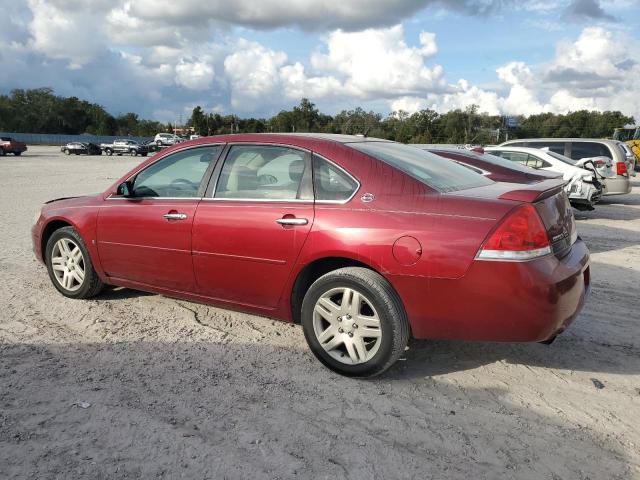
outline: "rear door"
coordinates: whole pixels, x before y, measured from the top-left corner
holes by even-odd
[[[99,212],[97,230],[98,248],[101,264],[108,276],[175,290],[193,292],[195,285],[191,255],[191,230],[197,206],[205,189],[214,161],[222,149],[220,145],[180,150],[149,165],[131,179],[134,196],[130,198],[116,195],[107,199]]]
[[[193,226],[193,262],[198,291],[205,296],[240,305],[255,306],[268,309],[276,308],[286,281],[310,230],[314,219],[314,208],[310,152],[286,146],[255,144],[237,144],[228,146],[224,161],[219,163],[206,196],[198,207]]]

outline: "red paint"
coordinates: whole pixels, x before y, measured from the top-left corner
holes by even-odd
[[[328,257],[341,257],[361,262],[385,276],[403,299],[414,337],[504,341],[540,341],[564,329],[582,308],[589,281],[589,252],[580,239],[560,256],[551,255],[526,262],[479,261],[474,258],[487,238],[516,207],[534,202],[551,239],[573,222],[562,208],[562,193],[556,195],[558,180],[526,186],[500,183],[478,188],[442,194],[386,164],[330,139],[296,135],[242,135],[203,138],[171,147],[142,163],[101,195],[62,200],[47,204],[32,232],[36,256],[42,260],[42,237],[51,221],[63,221],[74,226],[83,237],[99,275],[105,282],[223,306],[291,321],[291,293],[297,276],[308,263]],[[361,183],[358,191],[347,204],[303,202],[252,202],[190,199],[109,199],[119,185],[144,167],[180,149],[214,143],[253,142],[291,145],[318,153],[351,173]],[[276,223],[277,218],[307,218],[307,225],[285,226]],[[186,213],[186,220],[168,221],[162,216],[171,212]],[[375,194],[373,202],[361,202],[363,193]]]

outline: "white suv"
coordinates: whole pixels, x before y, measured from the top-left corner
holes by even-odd
[[[184,140],[174,134],[168,133],[159,133],[154,137],[154,142],[159,146],[171,146]]]

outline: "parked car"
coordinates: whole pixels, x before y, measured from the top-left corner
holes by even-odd
[[[35,254],[46,265],[52,283],[61,294],[76,299],[94,297],[106,283],[231,308],[301,324],[310,349],[324,365],[346,376],[370,376],[383,372],[403,354],[410,336],[417,338],[528,342],[551,341],[577,317],[590,286],[590,254],[578,234],[561,178],[529,184],[499,183],[447,159],[404,144],[355,136],[311,134],[238,134],[203,138],[169,148],[139,165],[101,194],[54,200],[45,204],[31,232]]]
[[[417,147],[451,160],[461,164],[478,172],[497,182],[532,183],[555,178],[561,178],[562,174],[554,172],[541,171],[537,171],[522,165],[508,161],[498,156],[487,153],[481,149],[472,150],[453,148],[434,148],[432,145],[425,148],[421,145],[415,145]]]
[[[539,171],[544,170],[551,172],[559,172],[566,183],[565,190],[572,206],[579,210],[593,210],[595,205],[601,198],[603,194],[603,186],[599,179],[606,180],[598,174],[596,166],[592,161],[587,165],[577,166],[576,161],[554,152],[534,148],[505,146],[503,147],[486,147],[486,151],[514,163],[520,164]]]
[[[499,145],[502,146],[544,148],[574,160],[578,160],[603,156],[611,159],[612,171],[602,167],[598,168],[599,173],[606,177],[604,195],[628,194],[631,190],[629,175],[629,166],[624,152],[619,145],[619,141],[611,140],[570,138],[548,139],[529,139],[511,140]]]
[[[4,156],[8,153],[12,153],[16,156],[20,156],[23,152],[27,151],[27,145],[23,142],[17,141],[10,137],[0,137],[0,156]]]
[[[149,153],[154,152],[160,151],[161,149],[161,147],[157,145],[155,141],[154,140],[150,140],[142,144],[147,147]]]
[[[119,155],[128,154],[134,156],[140,155],[143,156],[147,156],[148,152],[147,146],[132,140],[126,139],[119,139],[110,144],[104,143],[100,145],[101,150],[105,152],[105,154],[110,156],[114,154]]]
[[[102,151],[100,146],[93,143],[87,142],[71,142],[61,147],[61,151],[67,155],[75,154],[76,155],[86,154],[89,155],[101,155]]]
[[[154,141],[158,147],[164,146],[172,146],[176,144],[185,141],[177,135],[169,133],[159,133],[155,136]]]

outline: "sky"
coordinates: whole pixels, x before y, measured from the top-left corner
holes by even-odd
[[[0,0],[4,20],[0,29],[0,94],[15,88],[52,87],[58,95],[73,96],[101,104],[114,115],[135,111],[140,117],[172,122],[188,118],[196,104],[208,112],[265,118],[299,103],[302,96],[310,99],[322,112],[331,114],[358,106],[384,114],[403,109],[410,113],[427,107],[442,112],[474,104],[489,114],[526,115],[542,112],[564,113],[578,109],[619,110],[640,120],[640,0],[205,0]]]

